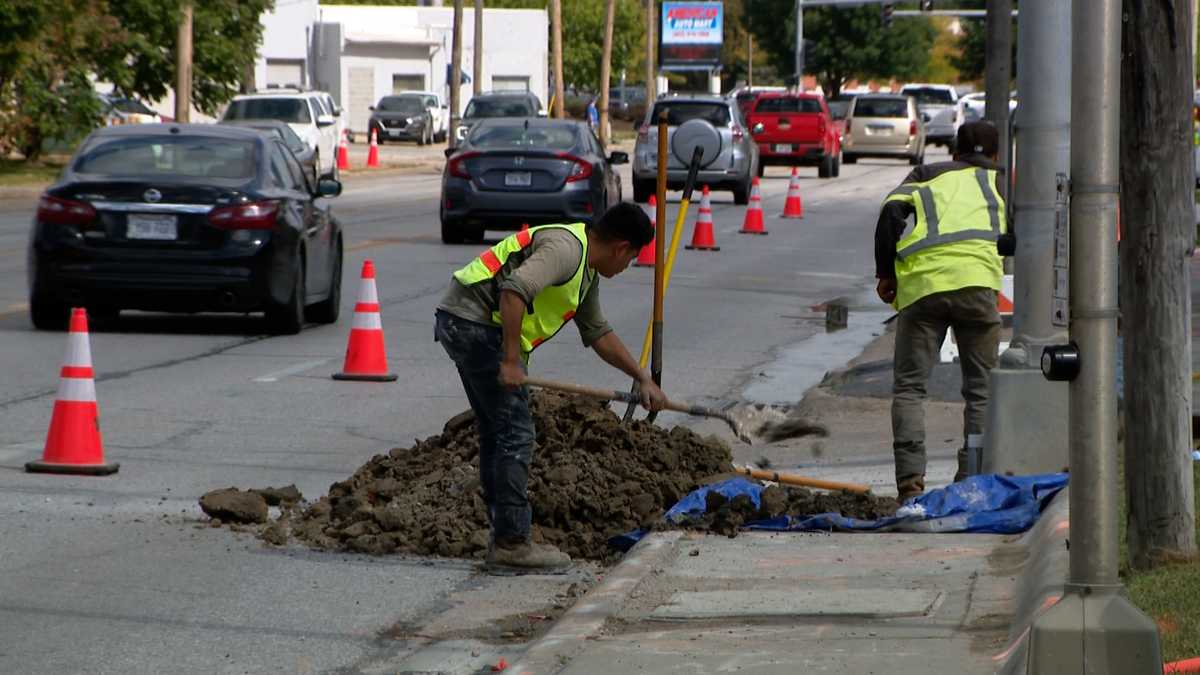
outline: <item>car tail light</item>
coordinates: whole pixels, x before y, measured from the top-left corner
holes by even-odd
[[[39,200],[37,214],[38,222],[55,225],[72,225],[79,226],[86,225],[94,221],[97,215],[95,210],[91,205],[84,202],[58,198],[48,195],[43,195]]]
[[[744,137],[745,131],[741,126],[735,125],[732,129],[732,139],[735,141],[741,141]]]
[[[474,152],[466,152],[451,157],[447,165],[447,169],[452,176],[469,180],[471,176],[465,165],[466,160],[478,157],[480,153]]]
[[[575,164],[565,182],[573,182],[585,180],[591,177],[593,170],[590,163],[576,156],[566,153],[558,153],[557,158],[573,162]]]
[[[277,221],[278,201],[260,201],[215,209],[209,213],[208,218],[210,224],[217,228],[227,230],[270,230],[275,229]]]
[[[645,123],[638,127],[638,136],[640,140],[647,140],[649,136],[650,125]]]
[[[911,136],[917,136],[917,123],[914,119],[910,121],[909,134]]]

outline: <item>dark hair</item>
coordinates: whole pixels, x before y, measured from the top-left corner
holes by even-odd
[[[620,202],[607,210],[588,227],[604,239],[611,241],[628,241],[635,249],[640,249],[650,243],[654,238],[655,233],[649,217],[640,206],[627,202]]]
[[[957,132],[956,145],[956,154],[963,155],[978,154],[990,157],[998,153],[999,133],[991,122],[984,120],[963,123]]]

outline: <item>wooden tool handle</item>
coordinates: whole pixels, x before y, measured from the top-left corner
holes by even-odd
[[[846,491],[858,494],[867,494],[871,489],[866,485],[823,480],[791,474],[742,467],[736,470],[740,473],[761,480],[771,481],[783,484],[837,491]]]

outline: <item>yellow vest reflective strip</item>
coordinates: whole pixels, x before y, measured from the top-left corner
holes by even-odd
[[[913,205],[917,212],[917,223],[912,232],[897,243],[897,256],[900,260],[933,246],[968,240],[996,241],[1003,230],[1003,206],[994,188],[995,171],[979,168],[971,168],[947,172],[928,182],[902,185],[887,196],[886,201],[902,201]],[[987,224],[977,221],[981,204],[971,197],[979,197],[987,214]],[[952,223],[948,231],[943,231],[942,221]]]
[[[522,320],[522,351],[526,356],[534,349],[555,335],[565,324],[573,319],[582,299],[581,294],[582,284],[585,276],[588,246],[587,241],[586,226],[582,223],[539,226],[519,232],[506,238],[454,273],[454,277],[465,286],[488,281],[497,275],[512,254],[529,246],[532,242],[534,234],[542,230],[555,228],[569,231],[580,241],[582,254],[579,266],[572,278],[563,284],[544,288],[533,300],[532,310],[525,313]],[[503,324],[498,307],[492,313],[492,322],[498,326]]]

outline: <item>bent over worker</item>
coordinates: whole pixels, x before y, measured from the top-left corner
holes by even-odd
[[[571,562],[568,556],[554,547],[531,542],[531,506],[526,492],[535,435],[525,380],[529,355],[573,319],[585,345],[592,348],[604,361],[639,381],[643,405],[652,410],[661,409],[667,399],[609,326],[601,312],[597,274],[610,278],[623,271],[655,234],[648,217],[639,206],[623,202],[609,209],[591,225],[581,223],[540,226],[509,236],[454,273],[436,314],[435,338],[455,363],[475,416],[480,442],[480,477],[493,533],[486,564],[495,568],[542,569],[561,567]]]
[[[983,432],[988,394],[989,371],[996,366],[1001,322],[996,306],[1004,268],[995,242],[1006,229],[1005,205],[999,188],[998,135],[992,124],[980,120],[960,126],[954,160],[917,167],[885,200],[874,235],[879,297],[899,311],[896,333],[892,417],[896,483],[901,500],[922,494],[925,486],[926,454],[923,406],[927,382],[949,328],[953,329],[959,351],[964,401],[964,445],[959,449],[956,482],[966,476],[966,438]],[[913,217],[916,224],[909,229],[907,219]]]

